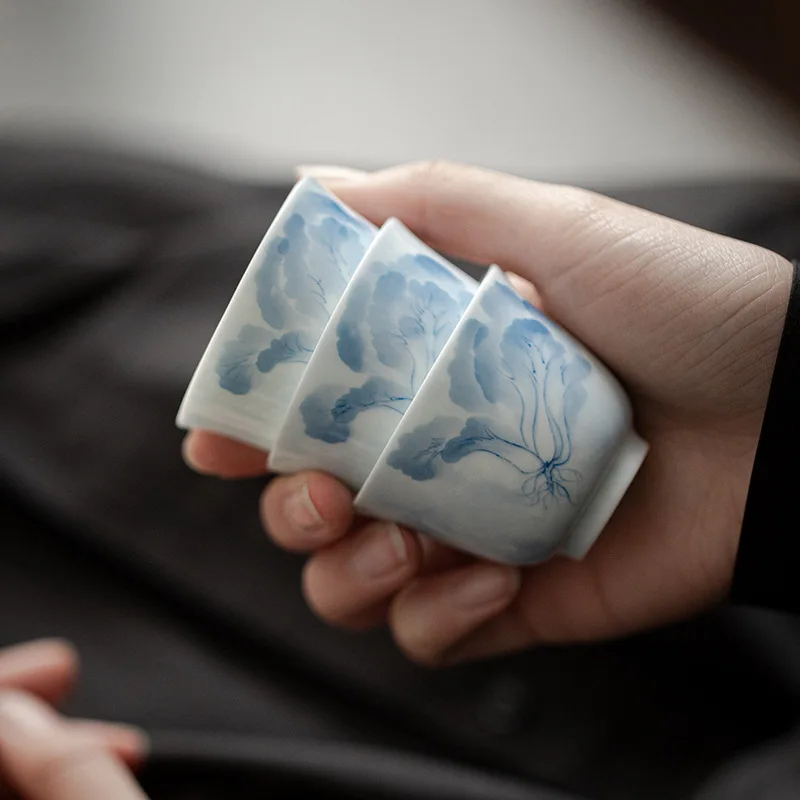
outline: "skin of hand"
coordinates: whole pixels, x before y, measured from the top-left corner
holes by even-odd
[[[600,538],[582,562],[561,557],[522,569],[482,562],[386,522],[355,519],[349,490],[325,474],[312,472],[274,478],[263,494],[261,513],[268,534],[283,548],[309,553],[302,586],[311,608],[330,624],[357,629],[387,622],[400,648],[419,664],[439,665],[512,651],[538,644],[580,642],[616,637],[691,615],[725,599],[730,586],[748,486],[791,285],[792,265],[782,257],[759,247],[704,231],[581,189],[535,182],[463,165],[434,162],[363,173],[337,168],[307,168],[351,207],[377,224],[397,216],[431,246],[452,256],[504,267],[533,302],[590,348],[614,371],[632,396],[637,428],[652,447],[643,467]],[[205,431],[191,431],[184,443],[185,460],[200,472],[231,478],[265,473],[265,453]]]
[[[41,640],[0,650],[0,797],[15,797],[32,800],[147,800],[125,765],[136,767],[144,758],[148,747],[145,735],[133,727],[83,720],[69,720],[59,716],[51,707],[63,699],[76,680],[78,669],[77,653],[66,643],[58,640]]]

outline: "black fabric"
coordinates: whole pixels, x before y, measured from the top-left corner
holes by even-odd
[[[298,583],[303,560],[273,548],[260,530],[256,503],[263,481],[222,482],[193,475],[182,465],[173,416],[194,367],[247,261],[289,187],[246,186],[119,154],[8,144],[0,147],[0,578],[0,645],[43,635],[66,635],[78,644],[84,659],[84,679],[68,710],[77,714],[135,722],[154,732],[155,754],[142,778],[154,797],[195,798],[252,796],[269,786],[272,797],[294,796],[298,785],[321,796],[416,797],[432,791],[425,779],[450,774],[452,791],[472,780],[489,799],[522,790],[549,799],[557,788],[588,798],[685,798],[739,754],[789,732],[798,719],[800,695],[800,625],[792,617],[728,608],[684,624],[618,642],[579,647],[548,648],[436,673],[408,664],[383,631],[360,636],[338,632],[315,620],[302,601]],[[800,187],[789,184],[743,184],[622,192],[622,199],[793,255],[800,253]],[[198,735],[203,747],[217,747],[217,783],[197,766]],[[225,761],[238,751],[238,768],[224,770]]]
[[[800,735],[796,734],[780,741],[757,749],[723,768],[713,782],[700,793],[695,800],[796,800],[800,795]]]
[[[748,493],[731,593],[734,602],[796,612],[800,611],[800,540],[795,534],[797,469],[796,460],[800,447],[800,419],[797,412],[800,399],[800,266],[794,261],[793,280],[779,350],[777,356]]]

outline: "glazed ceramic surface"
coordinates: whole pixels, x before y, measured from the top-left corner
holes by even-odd
[[[376,227],[347,208],[313,179],[307,178],[295,185],[254,255],[192,379],[178,413],[177,424],[183,428],[205,428],[266,449],[271,448],[294,391],[323,331],[355,270],[376,233]]]
[[[580,559],[604,527],[645,457],[648,445],[633,432],[630,404],[623,390],[605,366],[572,337],[520,297],[497,268],[492,268],[406,413],[356,499],[357,511],[372,516],[387,518],[427,532],[459,548],[490,559],[511,563],[536,563],[559,551]]]
[[[477,289],[477,282],[431,250],[397,220],[390,220],[383,226],[360,264],[321,338],[298,387],[270,457],[270,468],[283,473],[310,468],[327,471],[357,489],[361,486],[428,373]]]

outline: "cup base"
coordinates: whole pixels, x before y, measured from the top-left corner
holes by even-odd
[[[558,552],[577,560],[583,559],[602,532],[637,473],[647,454],[650,446],[637,433],[630,431],[618,449],[604,476],[587,502],[581,515],[560,547]]]
[[[221,413],[209,414],[198,410],[182,408],[179,412],[176,421],[176,427],[183,430],[198,429],[207,430],[230,438],[245,444],[267,451],[271,449],[274,437],[262,429],[258,430],[252,421],[230,413]]]

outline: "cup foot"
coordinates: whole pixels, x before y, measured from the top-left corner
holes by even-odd
[[[630,431],[618,449],[603,478],[587,502],[581,515],[560,547],[559,552],[577,560],[583,559],[605,527],[637,473],[649,450],[649,446],[636,432]]]
[[[271,449],[274,437],[271,432],[259,429],[252,421],[234,414],[221,412],[218,408],[215,413],[209,413],[194,409],[190,410],[182,408],[179,413],[176,420],[176,427],[183,430],[198,429],[208,430],[254,447],[267,451]]]

